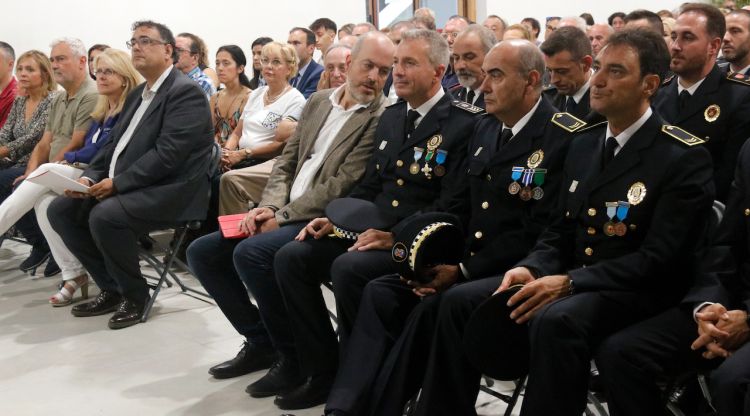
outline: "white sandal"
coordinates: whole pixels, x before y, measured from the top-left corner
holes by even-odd
[[[49,298],[49,302],[53,307],[57,307],[69,305],[73,302],[73,297],[76,291],[80,288],[81,290],[81,299],[88,299],[88,287],[90,282],[87,275],[83,275],[72,279],[62,281],[59,286],[59,292]]]

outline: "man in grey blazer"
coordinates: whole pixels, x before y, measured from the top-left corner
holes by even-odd
[[[88,194],[66,191],[67,197],[58,197],[50,206],[48,213],[51,224],[96,282],[101,292],[94,301],[76,306],[71,310],[74,316],[94,316],[116,311],[108,324],[113,330],[137,324],[150,293],[141,274],[137,249],[137,237],[154,229],[168,228],[184,221],[203,218],[207,209],[209,184],[208,168],[213,144],[213,130],[208,102],[200,87],[173,67],[175,40],[168,27],[148,20],[133,24],[133,37],[127,44],[132,50],[132,63],[147,80],[127,97],[119,120],[111,134],[112,140],[96,156],[78,181],[90,187]]]
[[[248,339],[235,358],[213,367],[208,371],[216,378],[230,378],[275,365],[267,376],[248,386],[247,392],[256,398],[278,394],[280,380],[294,385],[298,380],[294,377],[277,377],[277,369],[290,367],[282,364],[296,359],[296,350],[283,300],[274,277],[273,262],[276,251],[285,244],[293,240],[311,219],[322,216],[328,202],[349,192],[361,178],[372,153],[375,128],[387,102],[382,95],[382,88],[391,66],[395,47],[383,33],[373,32],[360,38],[352,50],[346,84],[338,88],[320,91],[311,96],[303,112],[295,133],[288,142],[281,157],[276,163],[259,205],[249,212],[240,226],[250,236],[240,240],[225,239],[217,232],[194,241],[187,250],[187,259],[191,269],[211,295],[237,331]],[[251,302],[246,289],[251,292],[257,303],[257,309]]]

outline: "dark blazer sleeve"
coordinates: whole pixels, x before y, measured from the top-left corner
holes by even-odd
[[[317,89],[317,85],[319,81],[321,74],[323,71],[323,67],[315,62],[316,61],[311,61],[310,64],[298,89],[301,92],[305,99],[308,99]]]
[[[191,142],[195,137],[196,132],[202,131],[204,118],[200,112],[204,111],[206,107],[206,97],[202,90],[189,83],[191,81],[178,78],[171,86],[163,103],[166,107],[163,116],[151,119],[161,124],[155,146],[144,154],[113,179],[115,188],[120,194],[158,182],[163,178],[167,177],[182,166],[182,161],[188,158],[189,154],[195,147]]]

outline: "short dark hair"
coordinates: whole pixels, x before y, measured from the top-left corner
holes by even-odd
[[[111,47],[105,44],[95,44],[89,48],[87,52],[87,56],[90,56],[93,51],[98,51],[102,52],[105,50],[110,48]]]
[[[631,12],[627,14],[624,18],[626,24],[632,21],[645,19],[648,23],[649,27],[657,33],[662,34],[664,33],[663,22],[659,16],[655,13],[651,11],[643,9],[639,9]]]
[[[1,41],[0,42],[0,50],[4,51],[5,54],[9,57],[11,61],[15,61],[15,52],[11,45],[5,42]]]
[[[727,16],[743,16],[748,19],[750,19],[750,10],[742,9],[738,9],[730,12]],[[750,21],[748,24],[748,29],[750,29]]]
[[[614,19],[619,17],[620,18],[624,20],[625,20],[626,16],[626,14],[622,12],[615,12],[610,15],[607,20],[609,25],[612,26],[613,26]]]
[[[148,20],[144,20],[142,21],[137,21],[131,26],[131,31],[134,31],[141,27],[146,27],[156,29],[161,37],[161,41],[168,45],[171,45],[173,50],[172,54],[172,58],[173,62],[177,62],[177,57],[176,44],[174,36],[172,32],[166,25]]]
[[[595,24],[595,21],[592,15],[591,14],[586,12],[581,14],[580,17],[583,18],[588,26],[591,26]]]
[[[540,22],[536,19],[532,17],[527,17],[523,19],[522,19],[521,23],[529,23],[531,26],[532,30],[536,30],[537,37],[540,33],[541,29]]]
[[[718,37],[723,38],[726,31],[726,21],[722,12],[714,6],[709,4],[695,3],[690,3],[685,5],[681,8],[680,15],[689,12],[697,13],[706,17],[706,30],[709,35],[714,38]]]
[[[576,27],[569,26],[565,26],[554,31],[540,46],[541,51],[549,57],[553,56],[561,52],[566,51],[570,52],[572,59],[577,61],[588,55],[592,56],[592,49],[591,42],[586,34]]]
[[[250,89],[257,89],[261,76],[261,71],[256,71],[254,67],[252,69],[253,77],[250,81]],[[259,37],[253,41],[251,45],[251,49],[258,45],[263,46],[273,41],[273,39],[269,37]]]
[[[325,30],[332,30],[335,34],[337,31],[337,26],[335,22],[328,18],[320,18],[315,20],[309,27],[310,30],[314,31],[321,27]]]
[[[486,17],[489,18],[493,18],[497,19],[501,22],[503,26],[503,30],[506,30],[508,26],[506,20],[501,17],[497,15],[493,14]]]
[[[183,37],[191,39],[190,53],[193,54],[198,55],[198,67],[202,70],[209,66],[208,55],[208,49],[205,43],[201,38],[196,35],[186,32],[184,32],[177,35],[177,37]]]
[[[670,54],[662,36],[646,28],[635,28],[633,29],[626,29],[615,33],[610,36],[607,48],[618,46],[628,46],[635,50],[638,54],[641,77],[651,74],[658,75],[660,80],[664,80],[669,69],[670,59]]]
[[[295,27],[289,31],[290,34],[296,31],[301,31],[305,33],[306,35],[306,45],[316,44],[316,37],[314,33],[309,29],[301,27]]]

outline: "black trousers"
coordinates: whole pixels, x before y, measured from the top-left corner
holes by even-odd
[[[55,199],[49,206],[48,215],[51,225],[59,234],[66,245],[86,269],[101,289],[118,293],[136,303],[144,304],[149,296],[149,290],[145,280],[141,275],[137,245],[137,237],[154,230],[165,229],[175,225],[170,223],[147,220],[133,217],[126,212],[116,197],[110,197],[98,203],[91,199],[75,199],[62,196]]]
[[[46,240],[37,222],[35,212],[32,209],[21,217],[15,224],[16,229],[26,238],[27,242],[37,249],[48,250]],[[21,167],[15,167],[0,169],[0,202],[4,201],[11,194],[14,189],[13,182],[17,177],[23,175],[25,171],[25,166]]]
[[[320,287],[321,282],[332,280],[336,300],[339,336],[344,349],[356,315],[363,289],[369,281],[382,275],[394,272],[395,266],[391,258],[390,252],[378,250],[347,252],[352,242],[333,238],[326,238],[318,240],[293,241],[282,247],[275,256],[274,265],[277,282],[287,308],[303,374],[310,375],[335,372],[338,365],[338,352],[336,335],[331,324]]]
[[[604,387],[607,391],[610,414],[614,416],[653,414],[670,414],[665,411],[661,392],[655,382],[688,370],[704,371],[719,366],[710,376],[710,387],[713,403],[720,416],[741,415],[750,415],[750,344],[744,345],[726,360],[719,359],[707,360],[701,356],[702,351],[692,351],[689,346],[698,337],[697,326],[692,316],[692,310],[685,308],[673,308],[654,317],[625,329],[609,337],[601,346],[596,358]]]

